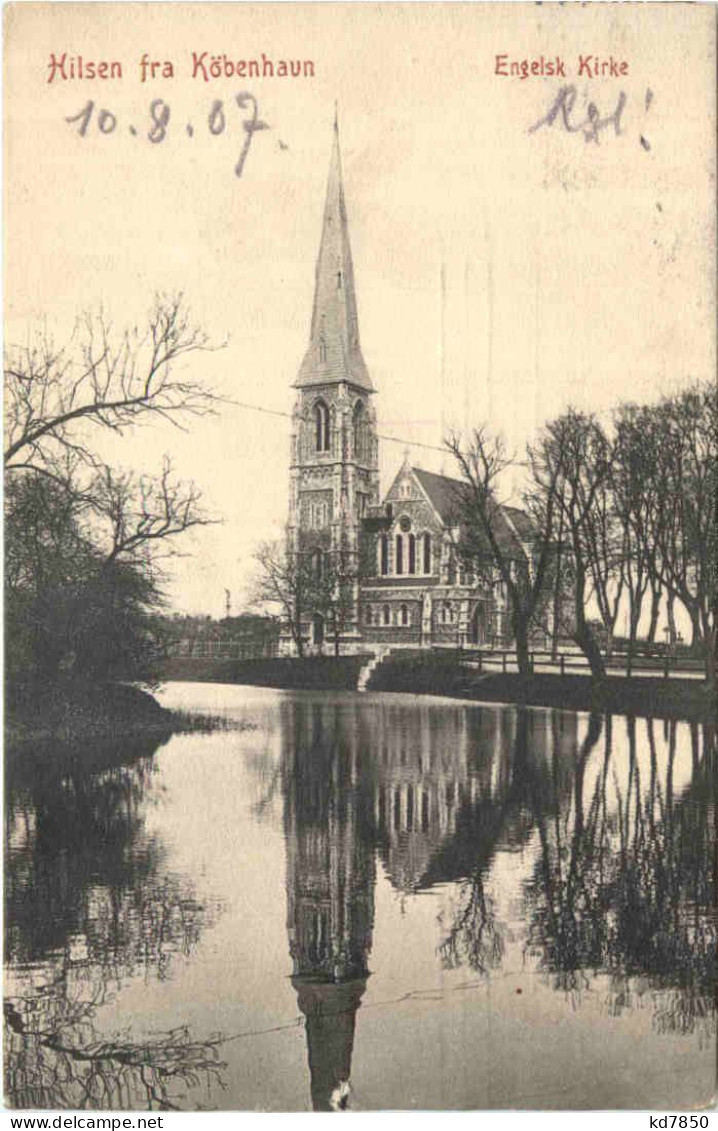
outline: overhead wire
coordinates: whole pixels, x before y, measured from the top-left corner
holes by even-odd
[[[416,447],[439,452],[446,456],[446,449],[441,446],[394,436],[378,433],[377,438],[381,440],[402,444],[406,447]],[[292,419],[292,414],[288,412],[237,400],[233,398],[227,398],[228,403],[241,408],[262,413]]]

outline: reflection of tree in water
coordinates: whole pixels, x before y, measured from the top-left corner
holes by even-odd
[[[25,1108],[172,1108],[178,1087],[195,1087],[216,1079],[220,1068],[216,1041],[198,1042],[183,1028],[138,1043],[125,1036],[108,1039],[98,1036],[94,1024],[98,1010],[140,969],[164,979],[175,954],[189,955],[217,910],[198,901],[186,878],[163,871],[163,849],[157,839],[146,834],[144,824],[157,741],[145,736],[115,749],[69,752],[55,749],[50,757],[10,758],[7,777],[5,954],[8,967],[5,1052],[6,1093],[13,1106]]]
[[[529,926],[528,946],[563,989],[578,990],[587,980],[589,971],[606,970],[612,977],[610,1008],[615,1012],[638,1003],[642,990],[666,990],[656,1000],[655,1024],[664,1031],[691,1032],[698,1025],[714,1025],[711,1002],[715,954],[715,928],[712,915],[712,733],[704,727],[701,754],[697,727],[692,732],[693,765],[691,783],[676,796],[676,723],[668,724],[667,764],[659,769],[654,723],[646,720],[648,758],[640,758],[636,740],[636,720],[627,719],[628,764],[624,773],[612,747],[612,720],[608,719],[602,757],[592,757],[600,736],[601,720],[593,715],[577,760],[571,805],[563,808],[558,819],[546,813],[544,790],[531,783],[533,807],[540,840],[540,856],[525,895]]]
[[[478,870],[461,885],[458,908],[450,928],[439,947],[439,954],[444,968],[454,968],[464,965],[483,975],[500,966],[505,950],[506,927],[496,918],[493,898],[486,893],[483,872]]]
[[[6,1094],[13,1107],[27,1109],[178,1110],[188,1088],[210,1087],[214,1083],[222,1085],[221,1071],[225,1066],[218,1056],[219,1038],[196,1042],[184,1026],[139,1043],[120,1037],[108,1040],[98,1037],[93,1025],[93,1015],[103,1002],[102,992],[95,991],[89,1001],[68,1001],[65,980],[57,980],[38,995],[5,1002],[5,1070]],[[43,1021],[34,1028],[39,1013]],[[52,1004],[42,998],[53,996]]]
[[[569,789],[576,744],[575,716],[567,716],[555,711],[539,713],[518,708],[510,746],[500,747],[502,765],[499,787],[479,798],[472,810],[460,816],[454,838],[447,852],[459,855],[466,878],[461,881],[450,924],[437,951],[446,969],[466,965],[478,973],[485,975],[502,964],[509,928],[496,916],[495,901],[487,889],[487,876],[497,849],[502,846],[515,851],[525,845],[533,830],[527,791],[527,782],[532,779],[543,794],[547,807],[560,803]],[[553,797],[549,798],[543,782],[548,774],[553,778]]]

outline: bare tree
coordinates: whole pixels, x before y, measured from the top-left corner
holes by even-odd
[[[597,583],[607,597],[611,563],[603,558],[606,553],[613,555],[614,549],[607,550],[602,509],[606,505],[604,492],[610,473],[610,445],[595,417],[571,409],[546,426],[537,443],[529,451],[534,487],[546,506],[562,514],[566,541],[570,549],[574,612],[572,635],[588,660],[594,678],[605,679],[605,666],[599,645],[594,636],[586,615],[592,585]],[[606,613],[616,614],[606,602]]]
[[[612,453],[611,484],[616,515],[622,530],[623,577],[629,604],[629,632],[627,658],[627,675],[631,673],[643,603],[649,588],[651,592],[651,609],[648,639],[654,641],[663,587],[654,561],[657,550],[655,530],[659,507],[657,492],[656,462],[651,440],[655,430],[650,409],[629,404],[620,406],[614,416],[615,434]]]
[[[250,604],[262,606],[267,605],[278,609],[281,617],[294,642],[299,657],[304,655],[303,619],[307,610],[312,586],[311,563],[305,555],[294,554],[288,547],[285,540],[263,542],[254,554],[256,569],[250,592]]]
[[[96,458],[88,439],[88,426],[121,433],[147,415],[165,419],[181,428],[181,416],[212,413],[218,398],[199,381],[179,375],[176,364],[187,355],[212,348],[205,333],[192,324],[181,295],[156,297],[145,328],[116,332],[103,313],[85,315],[76,326],[68,347],[57,347],[43,335],[25,346],[10,347],[5,358],[5,437],[4,462],[6,471],[31,471],[69,483],[68,470],[76,469],[79,462],[94,467]]]
[[[657,423],[656,440],[658,518],[654,531],[657,550],[654,566],[669,595],[683,604],[691,619],[694,647],[700,644],[704,649],[707,681],[713,687],[715,683],[716,613],[716,576],[718,549],[716,529],[716,499],[718,492],[718,408],[714,389],[708,386],[698,386],[677,396],[662,401],[654,410]]]
[[[313,612],[319,613],[330,626],[330,634],[333,638],[335,656],[340,655],[341,635],[351,622],[354,615],[356,604],[354,597],[359,574],[355,555],[347,551],[323,552],[315,551],[310,560],[307,589],[307,598]]]
[[[556,497],[553,489],[547,491],[542,506],[534,506],[535,536],[528,555],[514,538],[507,540],[500,533],[506,525],[497,493],[502,475],[514,462],[506,453],[502,438],[491,436],[486,428],[475,429],[469,442],[465,446],[458,435],[451,435],[444,443],[458,465],[461,476],[461,487],[456,491],[455,510],[459,529],[462,555],[489,578],[498,577],[508,597],[512,630],[516,645],[519,672],[525,679],[530,675],[529,636],[538,614],[548,595],[547,577],[555,549],[553,538]]]
[[[174,477],[171,460],[165,455],[160,476],[138,475],[131,471],[119,471],[106,465],[102,466],[92,481],[88,492],[91,510],[99,526],[98,532],[107,562],[118,560],[143,561],[157,560],[157,556],[177,553],[173,540],[193,527],[209,525],[221,521],[210,516],[202,506],[202,494],[192,481],[185,482]]]
[[[167,457],[157,478],[108,467],[95,451],[98,429],[121,434],[143,421],[168,420],[180,428],[184,417],[213,412],[218,398],[199,381],[181,375],[178,365],[186,355],[211,348],[205,334],[191,323],[181,297],[157,297],[145,328],[115,332],[102,313],[83,317],[66,348],[57,349],[43,336],[26,347],[11,347],[6,354],[5,439],[6,524],[10,570],[6,595],[9,622],[8,653],[14,678],[29,685],[36,679],[54,682],[66,668],[100,679],[98,652],[92,643],[113,638],[124,663],[143,652],[147,614],[160,601],[158,560],[175,551],[176,536],[216,520],[207,514],[195,485],[176,478]]]

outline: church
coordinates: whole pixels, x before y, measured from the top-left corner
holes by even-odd
[[[344,595],[339,612],[328,613],[326,602],[306,600],[301,615],[301,635],[307,652],[367,653],[381,646],[423,648],[509,646],[511,639],[506,593],[500,581],[469,570],[456,556],[456,530],[451,516],[458,481],[414,466],[407,455],[383,499],[380,494],[375,390],[362,353],[338,132],[336,120],[317,263],[309,342],[294,385],[297,391],[292,419],[287,547],[290,561],[310,566],[316,576],[340,578]],[[499,511],[497,536],[510,556],[530,567],[532,555],[532,526],[525,512],[504,505]],[[285,654],[296,652],[296,645],[287,634],[281,645]]]

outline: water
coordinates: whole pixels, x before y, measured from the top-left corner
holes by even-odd
[[[151,740],[9,758],[6,795],[6,1102],[23,1108],[158,1109],[505,1108],[682,1107],[706,1104],[714,1093],[715,1047],[710,732],[699,726],[398,696],[294,693],[212,685],[174,684],[164,689],[164,703],[219,714],[252,727],[173,737],[156,750]]]

